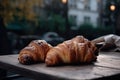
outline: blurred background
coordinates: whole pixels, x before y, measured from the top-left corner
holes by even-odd
[[[120,36],[120,0],[0,0],[0,55],[13,54],[18,54],[21,49],[28,45],[30,41],[37,39],[41,39],[45,40],[49,43],[54,46],[64,41],[72,38],[78,35],[82,35],[90,40],[94,39],[101,36],[109,34],[115,34]],[[6,71],[0,69],[0,77],[2,77],[6,75]],[[21,78],[17,80],[30,80],[32,79],[27,79],[25,78],[21,79]],[[10,73],[8,72],[7,76],[11,75],[11,71]],[[10,79],[13,80],[15,79]]]
[[[0,37],[1,41],[0,45],[4,45],[0,47],[0,49],[1,53],[5,54],[12,53],[16,53],[24,47],[31,41],[35,39],[43,39],[47,41],[49,43],[54,46],[63,41],[69,39],[78,35],[82,35],[90,40],[94,39],[100,36],[102,36],[108,34],[115,34],[120,35],[120,26],[119,28],[120,20],[120,0],[0,0]]]

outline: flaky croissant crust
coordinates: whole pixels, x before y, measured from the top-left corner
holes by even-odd
[[[93,44],[88,40],[82,36],[76,36],[76,37],[70,40],[64,41],[63,43],[59,44],[55,47],[54,47],[48,51],[45,61],[46,65],[48,66],[52,66],[62,64],[67,64],[82,63],[88,63],[93,61],[96,60],[97,57],[96,56],[94,53],[95,53],[97,49],[95,45]]]
[[[25,64],[29,64],[41,61],[42,62],[44,62],[46,57],[46,55],[48,51],[52,46],[49,44],[44,40],[35,40],[31,41],[28,45],[29,46],[27,46],[20,51],[19,54],[18,59],[20,63]]]

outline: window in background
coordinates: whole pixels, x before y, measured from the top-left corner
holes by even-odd
[[[69,7],[72,8],[76,8],[77,7],[76,2],[76,0],[73,0],[69,1]]]
[[[84,6],[85,10],[90,10],[90,0],[85,0],[84,2]]]
[[[72,25],[75,26],[76,26],[77,22],[77,16],[75,15],[70,15],[70,19],[72,20]]]
[[[88,16],[84,16],[84,23],[90,23],[90,17]]]

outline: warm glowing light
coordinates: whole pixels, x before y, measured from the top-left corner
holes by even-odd
[[[111,12],[112,11],[115,11],[116,7],[113,3],[110,7]]]
[[[67,3],[67,0],[62,0],[62,3],[65,3],[63,4]]]

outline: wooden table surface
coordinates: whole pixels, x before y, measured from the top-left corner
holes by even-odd
[[[47,79],[52,80],[67,79],[66,80],[70,79],[75,80],[79,80],[96,79],[103,79],[107,78],[106,79],[110,77],[115,76],[115,75],[120,76],[120,53],[116,52],[100,52],[99,56],[98,57],[97,61],[92,64],[82,65],[75,65],[77,66],[69,65],[53,67],[48,67],[44,64],[46,63],[42,63],[30,65],[23,65],[19,63],[17,59],[18,55],[17,54],[11,55],[6,55],[0,56],[0,68],[5,68],[3,69],[9,70],[22,75],[25,76],[32,78],[36,80],[45,79],[43,80]],[[120,78],[118,77],[116,78],[120,80]]]

